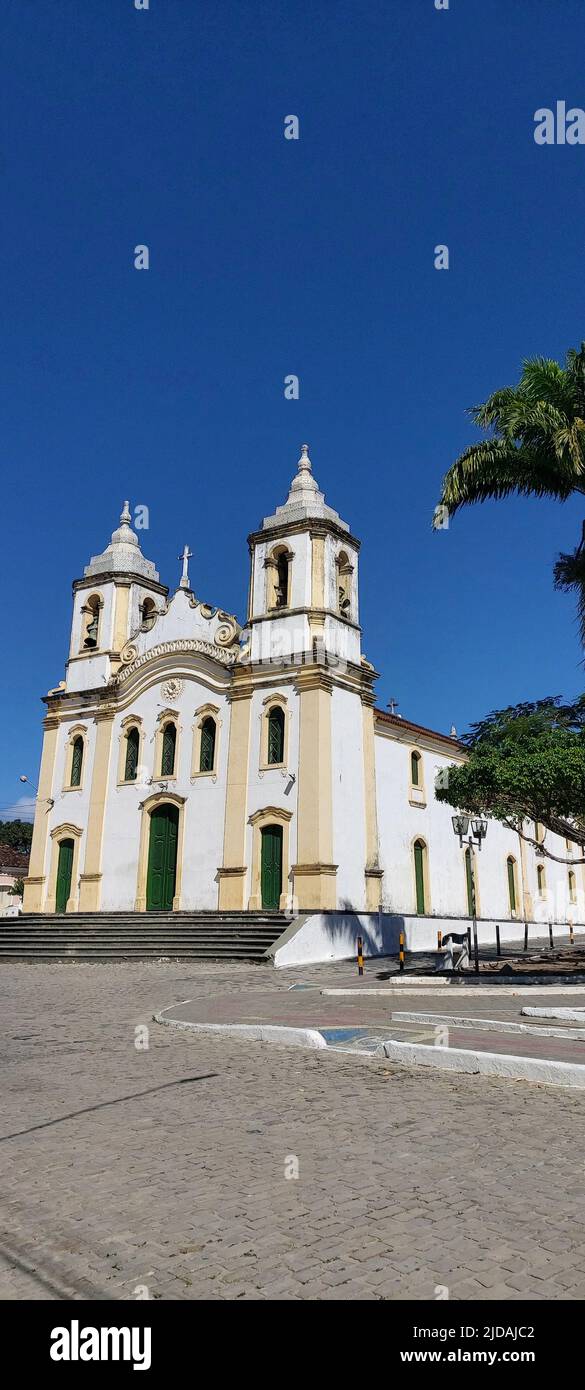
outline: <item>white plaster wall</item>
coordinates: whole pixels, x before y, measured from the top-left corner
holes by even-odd
[[[78,714],[61,724],[58,732],[57,749],[52,789],[50,794],[55,803],[48,813],[49,831],[45,855],[44,872],[47,877],[45,888],[46,893],[53,849],[52,830],[66,822],[84,831],[80,844],[78,860],[78,873],[83,873],[86,837],[85,832],[88,820],[95,745],[95,725],[92,719]],[[82,773],[82,787],[64,791],[64,784],[67,761],[70,756],[69,739],[71,729],[81,724],[87,726]]]
[[[112,583],[100,584],[96,582],[95,587],[75,591],[70,644],[70,658],[67,664],[66,679],[66,687],[68,691],[86,690],[103,686],[110,676],[110,656],[100,654],[102,648],[105,652],[111,648],[114,614],[114,587]],[[99,594],[102,600],[99,631],[100,652],[93,655],[81,656],[80,649],[85,615],[81,611],[93,594]]]
[[[334,685],[331,695],[333,828],[333,862],[338,865],[336,880],[337,906],[358,909],[365,907],[365,879],[364,874],[366,858],[365,831],[365,805],[362,704],[359,696]]]
[[[327,961],[355,959],[357,952],[357,936],[362,935],[366,972],[368,959],[398,954],[400,932],[404,934],[406,951],[436,951],[438,929],[445,935],[449,931],[466,932],[470,919],[436,918],[410,918],[396,914],[377,914],[332,912],[311,914],[300,920],[297,931],[290,934],[284,944],[275,951],[274,962],[276,967],[305,966]],[[510,921],[500,925],[500,944],[523,943],[524,923]],[[478,922],[478,944],[496,948],[495,920]],[[529,925],[529,942],[543,936],[543,928],[532,921]],[[567,928],[556,932],[555,943],[569,944]],[[585,933],[585,926],[575,926],[575,936]],[[356,987],[360,984],[356,963]]]
[[[251,660],[269,663],[274,660],[278,665],[284,660],[311,650],[311,639],[308,619],[304,613],[289,615],[284,613],[278,617],[257,623],[252,629]]]
[[[384,873],[382,892],[384,910],[409,914],[416,911],[412,845],[419,836],[427,843],[430,889],[428,910],[432,916],[467,916],[467,894],[463,854],[452,828],[453,809],[434,800],[434,785],[437,772],[455,760],[453,755],[442,754],[410,741],[405,732],[404,740],[376,733],[375,744],[380,860]],[[494,821],[489,821],[487,838],[475,858],[479,917],[502,922],[510,919],[506,859],[511,855],[516,859],[518,896],[517,917],[523,919],[521,854],[518,835]],[[585,921],[582,871],[577,868],[578,904],[569,906],[567,900],[567,866],[537,860],[528,844],[525,848],[527,883],[532,895],[532,918],[546,924],[550,915],[554,922]],[[422,754],[426,805],[410,805],[410,754],[414,747]],[[548,891],[547,900],[539,900],[536,891],[536,862],[545,862]],[[550,836],[550,848],[561,854],[565,853],[564,842]]]
[[[102,909],[107,910],[126,910],[135,908],[142,812],[139,804],[165,786],[169,791],[186,799],[181,898],[181,910],[213,910],[217,908],[218,892],[216,876],[223,857],[223,838],[230,707],[223,693],[181,670],[184,687],[181,694],[171,705],[178,710],[178,747],[175,778],[154,779],[155,740],[158,714],[170,703],[162,698],[161,685],[171,672],[160,677],[117,714],[114,723],[103,847]],[[191,777],[195,717],[195,710],[208,702],[220,707],[217,777]],[[138,781],[130,785],[117,785],[121,723],[131,713],[142,719],[141,764]]]
[[[351,578],[352,600],[350,616],[353,622],[359,623],[359,572],[358,553],[354,546],[327,533],[325,539],[325,606],[336,612],[338,607],[337,570],[337,557],[343,550],[353,567],[353,574]]]
[[[293,557],[291,561],[289,607],[308,607],[311,602],[311,582],[312,548],[310,533],[296,533],[282,537],[277,534],[268,532],[266,538],[256,544],[253,561],[252,617],[266,613],[267,574],[264,562],[277,546],[286,545]]]

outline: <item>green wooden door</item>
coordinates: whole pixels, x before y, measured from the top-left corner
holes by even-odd
[[[73,839],[67,839],[60,842],[59,851],[56,890],[56,913],[65,913],[68,901],[70,896],[74,847]]]
[[[282,890],[282,826],[273,825],[263,828],[261,834],[261,883],[262,907],[266,909],[278,909]]]
[[[146,907],[148,911],[172,911],[175,892],[179,811],[177,807],[169,804],[163,804],[151,812]]]

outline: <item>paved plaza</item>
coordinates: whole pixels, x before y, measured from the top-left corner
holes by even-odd
[[[283,991],[307,979],[323,988],[350,983],[350,966],[313,967],[307,973],[238,965],[175,964],[5,965],[1,968],[2,1054],[0,1298],[22,1298],[189,1299],[435,1299],[446,1288],[452,1300],[585,1298],[585,1185],[583,1181],[583,1098],[579,1092],[487,1078],[398,1068],[387,1062],[325,1050],[315,1052],[161,1027],[152,1021],[153,1012],[189,998],[246,994]]]

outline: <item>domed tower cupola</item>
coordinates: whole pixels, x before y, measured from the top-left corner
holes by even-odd
[[[74,606],[66,686],[67,690],[86,689],[103,685],[119,666],[121,651],[131,634],[147,622],[151,626],[168,593],[153,562],[143,556],[137,534],[133,529],[129,503],[125,500],[117,528],[113,531],[108,546],[100,554],[92,556],[80,579],[73,583]]]
[[[313,474],[308,445],[303,444],[297,466],[285,503],[263,519],[259,530],[248,537],[252,563],[248,620],[252,634],[250,655],[253,661],[302,656],[304,660],[322,652],[359,663],[361,657],[357,583],[359,543],[351,534],[349,526],[327,502]]]

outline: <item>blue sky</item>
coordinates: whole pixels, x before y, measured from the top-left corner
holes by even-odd
[[[246,535],[286,494],[302,441],[308,440],[318,483],[361,540],[361,610],[365,652],[381,673],[377,702],[396,696],[403,716],[439,729],[459,728],[498,705],[583,688],[573,601],[552,591],[551,569],[556,553],[577,543],[584,507],[520,501],[472,509],[436,535],[429,525],[443,472],[476,433],[465,412],[497,386],[515,379],[525,355],[560,357],[585,336],[585,146],[537,146],[533,112],[558,100],[585,107],[585,13],[579,0],[452,0],[448,11],[436,12],[433,0],[150,0],[149,11],[136,11],[132,0],[3,0],[2,169],[3,186],[1,431],[4,466],[2,697],[10,736],[1,761],[0,817],[20,796],[19,773],[37,777],[43,709],[39,697],[63,677],[71,610],[71,582],[108,540],[124,497],[151,510],[142,548],[172,586],[179,582],[178,552],[187,540],[194,552],[190,575],[198,595],[244,617],[248,564]],[[450,247],[450,271],[434,270],[433,249],[440,242]],[[133,247],[150,247],[151,270],[134,270]],[[299,375],[300,400],[284,400],[284,377]],[[300,140],[284,140],[284,116],[299,116]]]

